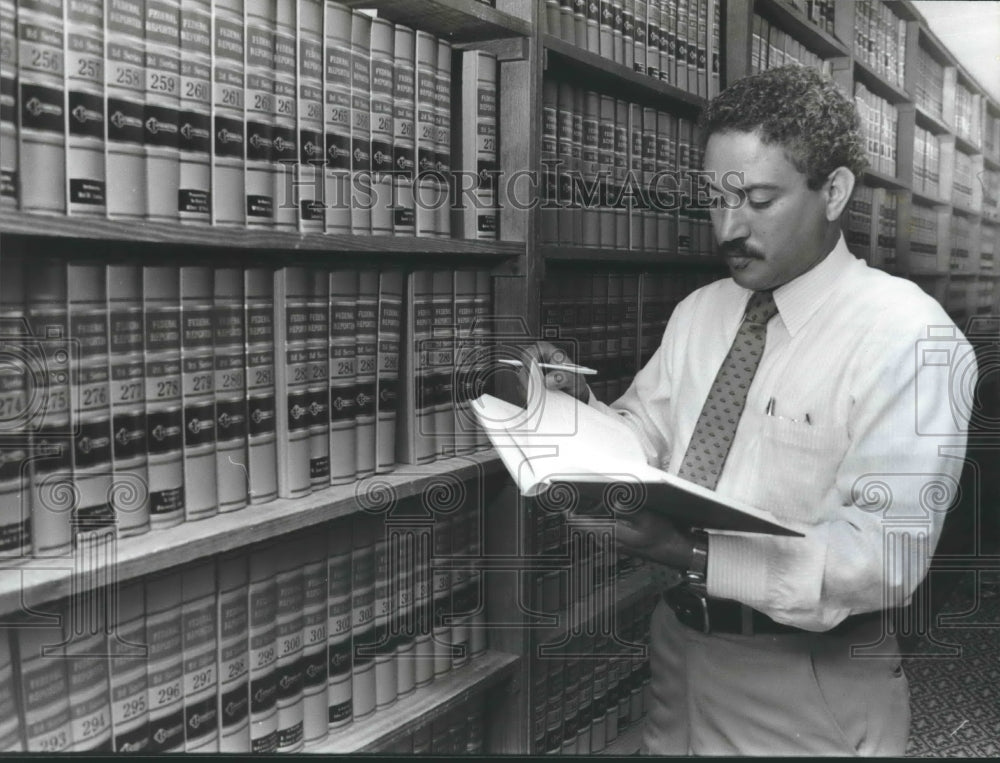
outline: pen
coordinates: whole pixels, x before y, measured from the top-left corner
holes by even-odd
[[[774,397],[771,397],[768,402],[766,407],[765,414],[769,416],[773,416],[774,414],[775,401]]]
[[[586,375],[593,375],[598,374],[596,370],[591,368],[572,364],[560,364],[536,363],[541,369],[565,371],[571,373]],[[508,365],[517,366],[523,366],[522,361],[514,359],[500,359],[498,362]]]

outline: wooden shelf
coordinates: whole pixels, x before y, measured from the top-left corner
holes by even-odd
[[[911,103],[909,95],[900,87],[885,80],[864,62],[858,59],[854,59],[855,80],[861,82],[874,94],[886,100],[891,104]]]
[[[540,248],[541,255],[547,262],[568,263],[578,262],[584,264],[602,263],[626,266],[646,266],[655,265],[725,271],[725,263],[719,257],[702,255],[683,255],[673,252],[628,250],[579,247],[568,247],[557,245],[545,245]]]
[[[470,257],[515,257],[525,254],[525,244],[514,242],[488,242],[448,239],[311,234],[234,228],[222,228],[149,223],[142,221],[124,221],[76,217],[5,212],[0,217],[0,233],[71,240],[84,240],[167,245],[186,248],[193,247],[226,249],[241,252],[248,250],[261,254],[269,252],[287,253],[291,252],[323,254],[334,252],[349,254],[440,255]]]
[[[977,154],[981,152],[980,147],[969,139],[955,132],[956,147],[966,154]]]
[[[203,519],[118,540],[114,558],[87,565],[89,579],[124,581],[234,549],[243,547],[357,512],[367,499],[372,506],[384,506],[383,500],[393,498],[400,500],[411,497],[447,478],[450,485],[455,480],[467,480],[481,474],[501,471],[504,467],[494,450],[487,450],[421,466],[400,465],[392,473],[377,475],[347,485],[331,487],[297,499],[282,499]],[[36,605],[69,595],[74,582],[74,556],[69,553],[61,557],[26,559],[15,565],[10,563],[0,571],[0,613],[16,612],[24,605]]]
[[[933,197],[920,191],[914,190],[912,192],[913,200],[926,205],[939,206],[946,206],[950,205],[950,202],[940,198]]]
[[[515,655],[489,649],[486,653],[472,659],[465,665],[446,674],[385,709],[331,733],[327,739],[306,747],[305,753],[341,754],[373,751],[378,748],[385,748],[456,707],[468,702],[472,695],[481,692],[506,680],[513,675],[521,657]]]
[[[682,111],[692,116],[706,104],[706,100],[655,78],[645,75],[560,39],[552,35],[545,34],[543,40],[548,70],[556,74],[565,74],[575,81],[585,82],[587,87],[645,104]]]
[[[615,740],[607,744],[603,750],[596,754],[603,756],[633,756],[639,754],[642,748],[643,730],[646,718],[642,718],[638,721],[631,724],[618,734]]]
[[[532,33],[531,25],[527,22],[476,0],[344,0],[348,6],[376,9],[380,17],[418,29],[424,30],[453,43],[463,43],[484,41],[510,37],[526,37]]]
[[[873,169],[869,169],[864,172],[863,178],[865,183],[869,185],[886,188],[892,190],[910,190],[910,186],[899,179]]]
[[[811,51],[823,58],[846,57],[850,55],[847,46],[834,36],[810,21],[800,9],[780,0],[755,0],[754,10],[760,13]]]
[[[947,135],[951,133],[950,128],[945,124],[941,118],[932,114],[918,103],[915,103],[916,124],[924,129],[929,131],[937,135]]]
[[[1000,172],[1000,157],[995,157],[990,155],[986,153],[983,153],[984,163],[987,169]]]
[[[953,211],[966,217],[979,218],[980,216],[980,212],[961,204],[952,203],[951,205]]]

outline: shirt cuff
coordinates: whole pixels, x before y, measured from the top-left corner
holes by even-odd
[[[709,533],[708,569],[706,579],[707,591],[710,596],[735,600],[749,604],[761,601],[765,596],[767,576],[767,561],[759,546],[750,538],[742,536]]]

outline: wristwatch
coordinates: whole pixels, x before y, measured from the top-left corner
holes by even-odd
[[[692,556],[690,565],[684,574],[685,580],[691,585],[705,586],[707,578],[708,540],[707,532],[701,530],[696,530],[691,533],[692,543]]]

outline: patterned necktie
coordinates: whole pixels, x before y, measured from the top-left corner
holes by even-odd
[[[727,355],[721,365],[699,417],[679,472],[680,477],[714,490],[729,452],[746,401],[747,393],[757,369],[764,350],[767,323],[778,311],[772,291],[759,291],[753,293],[748,302],[744,318]]]

